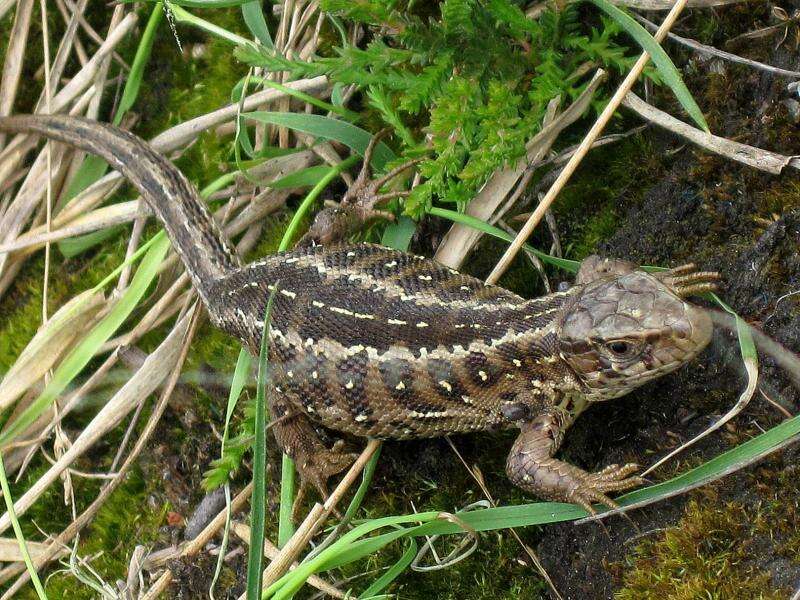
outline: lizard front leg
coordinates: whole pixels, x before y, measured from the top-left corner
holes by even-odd
[[[609,492],[625,490],[641,485],[644,479],[631,475],[639,469],[636,464],[611,465],[595,473],[590,473],[553,457],[562,442],[564,434],[572,419],[567,412],[555,409],[522,424],[521,431],[512,448],[507,460],[506,471],[510,480],[524,490],[549,500],[571,502],[579,505],[592,515],[596,513],[591,503],[596,502],[613,508],[618,505],[605,495]]]
[[[273,388],[269,393],[269,405],[272,422],[271,428],[279,448],[293,460],[300,475],[301,483],[292,512],[296,514],[310,484],[317,489],[323,499],[328,497],[327,482],[330,477],[342,471],[352,464],[358,455],[353,453],[343,452],[344,441],[338,440],[331,449],[325,445],[307,417],[298,411]]]

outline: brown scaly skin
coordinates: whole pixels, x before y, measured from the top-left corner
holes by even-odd
[[[0,131],[37,133],[101,156],[132,181],[164,225],[215,325],[236,337],[256,355],[264,328],[263,316],[267,298],[278,282],[270,329],[270,363],[273,371],[270,407],[277,443],[295,460],[304,482],[312,483],[324,494],[327,478],[345,468],[354,458],[336,446],[329,450],[319,439],[313,425],[362,437],[408,439],[517,426],[521,432],[508,457],[507,472],[513,483],[538,496],[577,503],[592,512],[592,502],[615,505],[605,494],[640,485],[635,465],[610,466],[593,475],[554,458],[567,428],[590,403],[615,398],[688,362],[709,343],[712,325],[706,313],[682,299],[689,294],[713,288],[717,274],[698,272],[690,265],[651,276],[628,263],[591,257],[582,264],[576,286],[532,301],[448,269],[428,259],[370,244],[309,246],[264,258],[244,267],[193,188],[179,171],[135,136],[105,124],[63,116],[0,117]],[[349,195],[371,209],[375,204],[362,194],[366,176]],[[321,226],[315,233],[332,242],[340,235]],[[381,185],[372,185],[367,196],[374,197]]]

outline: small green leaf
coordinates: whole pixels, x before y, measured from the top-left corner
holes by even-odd
[[[362,157],[372,136],[368,131],[344,121],[320,115],[276,112],[257,111],[241,114],[243,118],[283,127],[307,133],[321,139],[337,141],[349,147]],[[380,170],[387,162],[397,159],[394,153],[384,142],[379,142],[376,146],[372,161],[373,168]]]

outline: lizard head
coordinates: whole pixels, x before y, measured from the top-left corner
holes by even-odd
[[[585,387],[587,401],[598,401],[616,398],[651,380],[676,369],[697,355],[711,341],[712,321],[706,310],[687,302],[683,299],[690,294],[714,289],[717,273],[694,272],[692,264],[656,274],[635,270],[611,277],[602,277],[578,287],[574,300],[564,314],[559,333],[560,355],[578,376]]]

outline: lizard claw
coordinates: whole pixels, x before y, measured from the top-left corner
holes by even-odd
[[[605,495],[609,492],[623,491],[643,484],[644,480],[639,476],[630,476],[638,470],[639,466],[633,463],[620,466],[615,464],[610,465],[595,473],[587,473],[576,469],[572,476],[572,485],[566,495],[566,499],[579,505],[592,515],[597,513],[591,503],[598,503],[606,506],[611,509],[618,508],[618,504]]]
[[[301,482],[299,487],[297,496],[293,505],[293,519],[297,517],[309,486],[313,486],[319,493],[324,502],[329,496],[327,482],[330,477],[341,472],[351,465],[358,458],[358,453],[344,452],[343,449],[345,444],[343,440],[339,440],[329,449],[325,448],[304,456],[296,462],[296,467],[300,475]]]

